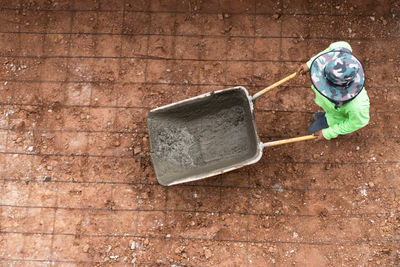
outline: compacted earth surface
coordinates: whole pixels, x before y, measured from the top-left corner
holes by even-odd
[[[400,52],[400,2],[393,0],[332,1],[190,0],[69,0],[0,0],[0,265],[7,266],[164,266],[400,266]],[[195,182],[166,187],[158,183],[151,163],[147,115],[151,109],[212,91],[240,85],[253,94],[293,72],[313,55],[339,40],[348,41],[364,66],[367,78],[365,86],[371,101],[371,119],[368,126],[354,133],[328,141],[307,141],[265,149],[259,162],[228,173]],[[271,91],[255,102],[255,118],[260,138],[263,142],[305,135],[313,112],[317,111],[308,76],[298,77]]]

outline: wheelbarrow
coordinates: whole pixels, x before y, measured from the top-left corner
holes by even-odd
[[[227,172],[257,162],[261,158],[264,148],[284,144],[318,138],[311,135],[264,143],[259,140],[253,112],[253,101],[270,90],[295,77],[298,73],[293,73],[287,77],[260,91],[251,97],[247,90],[241,86],[211,92],[154,109],[149,112],[147,120],[148,125],[151,157],[157,180],[161,185],[168,186],[197,180]]]

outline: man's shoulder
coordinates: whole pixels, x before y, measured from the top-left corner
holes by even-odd
[[[349,43],[348,43],[344,41],[336,41],[338,42],[331,43],[329,47],[332,49],[343,48],[345,48],[351,51],[352,51],[352,49]]]
[[[347,103],[349,104],[348,107],[352,109],[359,109],[370,105],[370,101],[366,90],[363,88],[359,94],[352,100],[349,102]]]

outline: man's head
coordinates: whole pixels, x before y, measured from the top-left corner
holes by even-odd
[[[358,59],[347,49],[335,50],[321,55],[314,60],[311,65],[310,72],[311,79],[314,86],[320,93],[338,106],[350,101],[357,96],[364,86],[365,76],[363,68]]]

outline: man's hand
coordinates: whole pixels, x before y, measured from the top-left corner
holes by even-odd
[[[298,73],[299,75],[303,75],[309,71],[310,70],[306,63],[303,63],[303,65],[302,63],[298,69]]]
[[[316,132],[312,135],[316,136],[318,137],[314,140],[318,141],[323,140],[325,139],[323,135],[322,130],[320,130]]]

